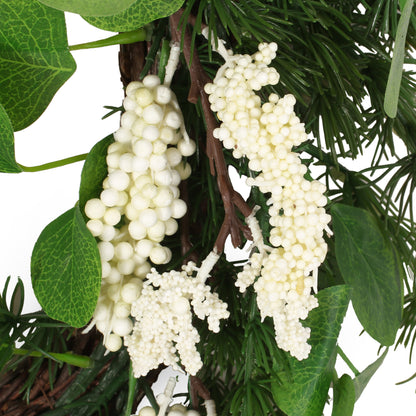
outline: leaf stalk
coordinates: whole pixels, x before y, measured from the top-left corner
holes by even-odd
[[[70,51],[89,49],[97,48],[116,45],[125,44],[129,44],[134,43],[145,40],[147,36],[144,27],[136,30],[122,33],[103,39],[96,41],[89,42],[75,45],[70,45],[69,48]]]
[[[30,167],[19,164],[17,165],[25,172],[37,172],[41,171],[55,168],[63,166],[74,163],[76,162],[85,160],[88,154],[89,153],[86,153],[74,156],[73,156],[55,161],[46,163],[41,165],[34,166],[30,166]]]
[[[88,368],[92,367],[93,361],[90,357],[82,355],[74,354],[71,352],[59,353],[55,353],[51,352],[47,354],[56,360],[65,363],[83,368]],[[26,349],[18,348],[14,348],[13,353],[16,355],[26,355],[32,357],[45,357],[40,351],[31,351]]]
[[[342,349],[337,344],[337,353],[343,360],[351,370],[354,374],[356,376],[358,376],[360,373],[357,369],[352,363]]]
[[[125,416],[130,416],[132,412],[134,401],[136,385],[137,385],[137,380],[134,375],[132,365],[130,361],[129,370],[128,391],[127,403],[126,405]]]

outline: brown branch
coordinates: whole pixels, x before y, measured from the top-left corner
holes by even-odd
[[[180,220],[180,230],[181,252],[182,256],[184,256],[184,263],[191,261],[198,263],[198,256],[194,249],[193,245],[190,239],[190,229],[189,212],[189,208],[186,213]],[[183,180],[180,184],[180,191],[181,199],[183,199],[188,207],[189,207],[189,196],[187,182]]]
[[[46,384],[49,388],[49,371],[46,361],[42,364],[43,369],[37,374],[36,380],[31,389],[29,397],[29,400],[33,401],[38,395],[38,393],[44,391],[42,387]],[[19,394],[19,392],[18,391],[16,397],[17,398]]]
[[[223,252],[226,238],[230,235],[234,247],[238,247],[242,244],[241,233],[248,239],[252,238],[249,228],[241,222],[237,216],[235,208],[237,207],[246,218],[251,213],[252,209],[244,200],[238,192],[234,190],[230,179],[221,144],[213,135],[213,130],[219,126],[210,108],[208,97],[204,90],[204,86],[211,81],[203,68],[198,55],[194,49],[191,55],[191,35],[188,28],[185,28],[185,32],[183,38],[183,52],[188,65],[191,81],[191,85],[187,101],[196,104],[200,98],[207,126],[207,133],[206,152],[209,159],[211,174],[214,176],[217,172],[217,183],[223,201],[225,213],[225,217],[216,241],[214,247],[218,253]],[[182,35],[179,25],[183,11],[181,9],[170,17],[170,24],[173,41],[180,42]]]
[[[131,44],[121,44],[119,54],[119,65],[121,80],[125,88],[131,81],[139,81],[139,76],[144,66],[146,51],[146,42],[139,42]]]
[[[209,400],[211,400],[211,396],[209,391],[203,383],[201,379],[199,377],[190,375],[190,393],[192,405],[196,410],[199,406],[199,398],[197,397],[201,397],[204,401]]]
[[[53,407],[54,401],[52,401],[45,391],[45,387],[46,389],[50,388],[49,383],[46,383],[44,387],[40,386],[40,390],[41,394],[37,399],[33,400],[32,400],[31,404],[32,406],[36,406],[38,404],[42,405],[49,408],[49,409],[53,409]]]
[[[56,400],[63,394],[63,390],[65,390],[72,382],[78,375],[80,371],[80,369],[74,371],[70,376],[69,371],[69,366],[65,365],[62,370],[57,380],[54,385],[54,389],[49,392],[48,395]]]
[[[19,374],[16,372],[10,372],[10,373],[13,377],[14,378],[10,380],[10,382],[4,385],[4,389],[0,392],[0,404],[4,403],[11,400],[13,400],[9,397],[17,391],[19,391],[24,382],[27,377],[27,376],[24,371]]]

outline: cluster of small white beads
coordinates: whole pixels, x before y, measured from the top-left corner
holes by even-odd
[[[168,416],[201,416],[199,412],[195,410],[191,409],[188,410],[186,407],[180,404],[174,404],[167,409],[167,414],[166,412],[164,413]],[[144,407],[139,411],[138,416],[159,416],[153,408],[149,406],[145,406],[147,407]]]
[[[249,166],[252,171],[260,172],[256,178],[247,179],[248,186],[258,186],[261,192],[270,194],[269,204],[270,223],[272,227],[269,241],[272,247],[266,250],[254,216],[247,219],[258,251],[251,256],[250,261],[239,275],[237,284],[242,292],[260,275],[254,286],[257,294],[257,301],[262,317],[271,316],[274,320],[277,344],[300,360],[308,356],[310,347],[307,343],[310,333],[309,328],[304,328],[299,321],[306,318],[309,311],[318,305],[316,298],[311,295],[311,289],[317,290],[317,269],[325,258],[327,247],[323,237],[323,231],[330,220],[323,207],[326,203],[325,186],[317,181],[308,181],[304,177],[307,170],[296,153],[292,152],[292,147],[300,144],[307,139],[304,126],[294,112],[295,99],[291,94],[280,98],[277,94],[270,94],[268,102],[261,104],[260,97],[253,92],[268,84],[277,84],[279,76],[275,69],[267,67],[276,54],[277,44],[259,44],[259,51],[252,56],[240,55],[227,58],[212,84],[207,84],[205,89],[209,96],[212,110],[216,112],[222,123],[214,132],[214,136],[223,142],[224,147],[233,150],[233,155],[237,158],[244,156],[249,159]]]
[[[161,275],[154,269],[147,275],[147,279],[144,283],[141,295],[132,305],[131,313],[136,319],[132,334],[124,338],[130,355],[135,376],[138,377],[146,375],[150,370],[156,368],[162,363],[180,371],[179,361],[188,374],[195,375],[202,365],[201,359],[196,346],[200,339],[197,331],[192,325],[193,314],[192,316],[191,305],[195,315],[201,319],[207,318],[208,328],[214,332],[219,332],[219,319],[228,319],[227,304],[221,301],[216,293],[211,293],[210,287],[204,283],[209,273],[193,277],[194,272],[199,270],[191,261],[186,265],[182,266],[182,270],[166,272]]]
[[[184,406],[180,404],[174,404],[167,409],[167,413],[164,413],[168,416],[201,416],[199,412],[192,409],[188,409]],[[215,404],[214,400],[205,400],[203,403],[206,409],[206,416],[217,416]],[[157,415],[153,408],[149,406],[145,406],[139,411],[138,416],[164,416],[164,414],[158,413]]]
[[[104,336],[104,344],[109,351],[116,351],[122,346],[122,338],[131,332],[133,324],[129,316],[132,303],[139,297],[142,287],[142,281],[151,268],[151,264],[165,264],[171,260],[171,250],[161,244],[165,236],[174,234],[178,227],[177,220],[185,214],[187,208],[185,202],[179,198],[179,183],[191,174],[190,164],[184,163],[183,158],[192,155],[195,150],[195,144],[186,134],[181,113],[175,97],[169,86],[161,85],[158,76],[150,75],[144,78],[142,82],[131,82],[126,89],[126,97],[123,103],[125,110],[121,118],[121,126],[114,134],[115,142],[108,147],[107,159],[108,175],[103,184],[103,190],[99,198],[90,199],[86,204],[85,213],[89,219],[87,226],[91,232],[99,241],[98,245],[102,263],[102,288],[92,322]]]

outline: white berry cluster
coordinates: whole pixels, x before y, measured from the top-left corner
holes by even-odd
[[[188,374],[195,375],[202,365],[201,359],[195,345],[200,341],[198,333],[192,324],[193,315],[191,310],[200,319],[207,318],[208,328],[214,332],[219,332],[219,320],[228,318],[227,304],[221,301],[216,293],[211,293],[211,288],[204,283],[208,275],[205,271],[204,262],[200,269],[190,262],[183,266],[181,271],[171,271],[160,274],[153,268],[143,285],[141,296],[133,303],[131,313],[136,319],[132,334],[125,337],[125,343],[131,358],[134,373],[136,377],[147,375],[150,370],[158,367],[162,363],[179,371],[179,361]],[[202,274],[198,270],[204,270]],[[193,277],[196,270],[197,275]]]
[[[307,344],[311,329],[303,327],[299,321],[306,318],[309,311],[318,305],[316,298],[311,293],[311,289],[317,290],[317,269],[324,259],[328,249],[322,235],[330,219],[324,208],[326,202],[324,185],[316,181],[309,182],[304,177],[307,170],[296,153],[292,152],[292,147],[300,144],[307,139],[304,126],[294,112],[295,98],[291,95],[280,97],[276,94],[270,94],[268,102],[261,104],[260,97],[253,92],[268,84],[276,84],[280,76],[275,69],[267,66],[276,55],[277,44],[263,44],[253,56],[245,55],[229,56],[212,84],[207,84],[205,89],[209,96],[212,110],[216,112],[222,123],[214,132],[214,136],[223,142],[224,147],[233,150],[233,155],[237,158],[244,156],[249,159],[249,167],[252,171],[259,172],[255,179],[249,178],[247,182],[248,186],[258,186],[261,192],[270,195],[268,199],[271,229],[269,242],[272,247],[266,247],[254,214],[247,219],[258,251],[251,255],[250,261],[239,275],[237,284],[242,292],[260,276],[254,284],[258,304],[262,317],[273,316],[278,346],[287,351],[300,360],[308,356],[311,347]]]
[[[201,416],[199,412],[195,410],[191,409],[188,410],[186,407],[180,404],[174,404],[167,409],[167,412],[165,412],[166,416]],[[149,406],[145,406],[147,407],[144,407],[139,411],[138,416],[159,416],[153,408]]]
[[[104,182],[100,197],[89,200],[85,206],[85,212],[89,220],[86,226],[99,241],[98,245],[102,263],[102,288],[92,322],[104,336],[104,344],[109,351],[116,351],[122,346],[122,338],[131,332],[133,324],[129,316],[132,303],[139,297],[146,274],[151,270],[151,263],[156,265],[170,262],[171,250],[161,244],[165,236],[174,234],[178,227],[177,220],[185,214],[187,209],[185,202],[179,198],[179,183],[190,175],[191,169],[183,158],[195,153],[195,143],[186,135],[182,115],[175,97],[169,86],[161,85],[158,76],[148,75],[140,82],[131,82],[126,89],[126,97],[123,103],[125,110],[121,118],[121,126],[114,134],[115,142],[108,147],[107,159],[108,175]]]

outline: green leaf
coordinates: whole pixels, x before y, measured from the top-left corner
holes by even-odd
[[[81,180],[79,192],[79,206],[82,213],[84,213],[84,208],[87,201],[93,198],[98,198],[102,190],[102,185],[104,180],[108,174],[108,170],[106,160],[108,146],[114,142],[113,135],[111,134],[95,144],[89,153],[85,161],[81,174]]]
[[[283,383],[272,385],[274,399],[281,410],[289,416],[321,416],[324,407],[332,377],[336,355],[336,342],[349,302],[349,288],[344,285],[330,287],[319,292],[317,296],[319,303],[319,307],[311,311],[303,324],[311,328],[311,335],[308,342],[312,347],[309,357],[305,360],[299,361],[292,356],[288,356],[291,370],[290,376],[284,371],[278,374]]]
[[[94,350],[92,352],[90,356],[92,363],[91,367],[82,368],[76,376],[73,382],[69,384],[63,393],[55,403],[54,408],[58,409],[73,402],[83,394],[98,375],[98,374],[106,364],[108,362],[113,358],[111,354],[106,354],[106,349],[102,343],[98,343]]]
[[[99,294],[101,281],[101,263],[96,241],[86,226],[78,206],[66,212],[46,226],[40,235],[33,249],[31,264],[32,285],[36,296],[43,309],[51,318],[65,322],[74,327],[80,327],[86,324],[93,314]]]
[[[13,352],[14,344],[8,336],[6,339],[2,338],[0,338],[0,373],[8,362],[12,357],[13,356]]]
[[[363,371],[353,380],[355,391],[355,400],[357,401],[361,395],[364,389],[372,377],[381,365],[387,355],[388,349],[386,349],[380,357],[376,361],[371,364]]]
[[[141,27],[157,19],[169,16],[178,10],[184,2],[184,0],[136,0],[129,8],[111,16],[83,16],[87,22],[101,29],[111,31],[118,32],[131,31]]]
[[[402,10],[402,14],[399,21],[397,29],[391,65],[387,83],[384,101],[384,109],[387,115],[392,118],[396,117],[403,69],[406,41],[406,37],[411,16],[414,0],[407,0]],[[403,1],[401,5],[403,7]]]
[[[401,270],[393,246],[384,236],[379,227],[375,218],[367,210],[342,204],[334,204],[331,210],[335,237],[335,251],[338,264],[345,282],[352,287],[351,298],[356,315],[367,332],[376,340],[384,345],[390,345],[394,343],[397,330],[400,326],[403,301],[401,280]]]
[[[14,314],[15,316],[19,316],[21,313],[23,309],[24,299],[24,286],[23,282],[19,277],[18,280],[14,289],[13,292],[10,302],[10,309],[9,307],[10,312]]]
[[[9,116],[15,131],[25,128],[37,119],[44,111],[57,91],[75,70],[76,65],[68,49],[64,13],[50,8],[32,0],[0,0],[0,21],[4,23],[0,27],[0,100]]]
[[[40,2],[55,9],[71,12],[87,16],[105,16],[117,14],[129,7],[135,0],[116,0],[118,1],[110,0],[37,0]]]
[[[401,10],[403,11],[403,10],[406,5],[406,3],[410,0],[399,0],[399,5]]]
[[[334,389],[334,396],[333,403],[332,416],[352,416],[355,402],[355,394],[354,383],[351,377],[347,374],[343,374],[334,384],[333,391]]]
[[[15,160],[14,141],[13,128],[10,120],[6,112],[0,103],[0,172],[13,173],[18,173],[22,171],[22,170]]]

